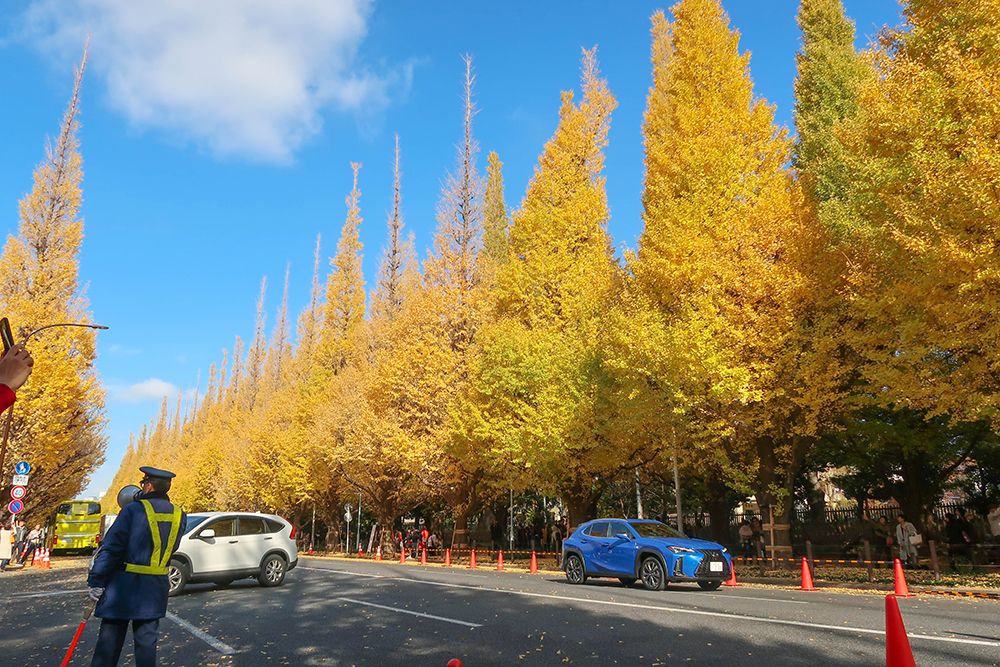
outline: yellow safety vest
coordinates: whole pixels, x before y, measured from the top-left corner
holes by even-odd
[[[143,564],[125,563],[125,571],[134,573],[152,575],[166,575],[171,552],[171,547],[175,542],[180,529],[181,511],[175,507],[172,513],[155,513],[150,500],[140,500],[145,512],[152,538],[153,547],[149,564]],[[166,546],[161,544],[159,522],[170,522],[170,531]]]

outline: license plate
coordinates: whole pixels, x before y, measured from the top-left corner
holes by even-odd
[[[723,572],[723,562],[710,562],[710,572]]]

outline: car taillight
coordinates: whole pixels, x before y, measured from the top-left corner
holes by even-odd
[[[295,526],[293,524],[291,530],[289,537],[291,539],[295,539],[297,534],[297,530]]]
[[[58,537],[57,535],[53,535],[53,537],[52,541],[53,547],[58,541]]]

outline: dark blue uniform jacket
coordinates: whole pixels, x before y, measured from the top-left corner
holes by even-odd
[[[153,549],[153,541],[143,503],[136,501],[125,506],[108,531],[96,556],[88,577],[88,587],[102,587],[106,589],[96,607],[95,614],[99,618],[123,620],[130,619],[143,620],[161,618],[166,614],[169,583],[166,575],[139,574],[125,571],[125,563],[149,565]],[[184,530],[186,516],[182,514],[180,529],[174,543],[168,544],[170,522],[158,522],[163,548],[175,553]],[[157,513],[170,513],[174,508],[166,494],[154,492],[139,498],[149,500]]]

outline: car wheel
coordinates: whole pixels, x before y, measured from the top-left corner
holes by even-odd
[[[698,581],[698,585],[704,590],[709,591],[714,591],[719,589],[722,583],[721,581]]]
[[[182,561],[176,560],[171,560],[167,569],[167,573],[169,586],[168,591],[168,596],[174,596],[181,592],[187,583],[190,573],[187,564]]]
[[[653,591],[663,590],[665,586],[665,579],[663,566],[658,558],[654,556],[648,556],[642,562],[640,568],[641,579],[644,587],[648,590]]]
[[[638,580],[633,577],[620,577],[619,580],[622,585],[628,587],[633,585]]]
[[[585,582],[586,576],[582,560],[577,554],[571,554],[566,558],[565,571],[567,580],[572,584],[581,584]]]
[[[261,586],[268,587],[278,586],[283,582],[287,571],[287,567],[284,558],[277,554],[271,554],[263,561],[258,579]]]

